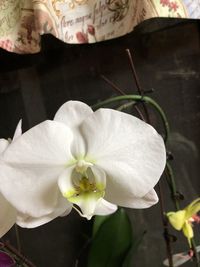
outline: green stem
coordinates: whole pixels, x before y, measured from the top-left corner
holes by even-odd
[[[134,101],[129,101],[131,102],[128,102],[122,105],[117,108],[118,111],[121,111],[130,107],[136,108],[134,109],[136,110],[138,114],[140,119],[146,122],[146,120],[143,115],[143,114],[137,106],[138,102]]]
[[[19,229],[17,224],[14,225],[15,231],[17,244],[17,248],[20,253],[21,251],[21,243],[20,238]]]
[[[96,104],[91,108],[96,109],[97,109],[103,106],[116,102],[126,100],[133,100],[137,102],[141,102],[142,101],[154,107],[159,114],[164,126],[165,132],[164,141],[167,142],[169,134],[169,124],[167,120],[167,118],[163,110],[157,102],[156,102],[151,98],[146,96],[136,95],[122,95],[124,96],[119,96],[108,99],[104,101],[100,102]]]
[[[175,203],[175,206],[177,211],[181,209],[180,208],[179,201],[176,199],[177,191],[175,180],[175,179],[174,175],[173,170],[169,162],[166,163],[166,168],[167,174],[170,180],[169,183],[172,196]]]
[[[121,111],[130,107],[134,106],[136,103],[135,101],[131,101],[131,102],[126,103],[122,105],[117,108],[118,111]]]

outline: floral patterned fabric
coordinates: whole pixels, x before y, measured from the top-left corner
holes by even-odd
[[[64,42],[69,43],[93,43],[118,37],[126,34],[132,31],[135,26],[144,20],[155,17],[200,18],[200,0],[0,0],[0,47],[8,51],[18,53],[35,53],[40,51],[40,45],[41,35],[48,33],[53,35]]]

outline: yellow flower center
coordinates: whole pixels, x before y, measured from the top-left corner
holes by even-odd
[[[83,196],[85,196],[91,193],[92,193],[99,197],[103,197],[105,193],[105,187],[103,184],[99,183],[91,182],[87,177],[83,176],[79,181],[79,183],[78,184],[73,183],[74,187],[75,188],[66,192],[65,191],[64,197],[66,197],[70,202],[74,202],[76,197]]]

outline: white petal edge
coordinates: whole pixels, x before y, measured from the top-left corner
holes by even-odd
[[[20,227],[27,228],[34,228],[45,224],[60,216],[65,216],[69,214],[71,212],[72,208],[72,204],[62,197],[60,205],[51,213],[48,214],[37,218],[38,217],[32,217],[22,214],[18,213],[16,222]]]
[[[8,140],[2,138],[1,140],[0,138],[0,155],[6,150],[9,145],[10,144]]]
[[[58,182],[58,186],[63,196],[65,195],[67,191],[75,190],[74,189],[74,185],[72,179],[72,173],[74,169],[74,166],[72,166],[67,168],[61,173],[61,174],[58,179],[57,184]]]
[[[132,197],[131,195],[130,199],[126,198],[126,201],[130,204],[126,205],[121,205],[124,207],[132,208],[137,209],[142,209],[149,208],[154,205],[158,203],[158,197],[154,189],[151,189],[147,194],[142,197]],[[120,202],[121,198],[120,200],[116,199],[119,197],[117,196],[107,197],[107,195],[106,193],[104,198],[108,201],[110,198],[115,199],[115,203],[116,203]]]
[[[77,197],[73,203],[77,205],[80,209],[81,211],[80,213],[79,209],[75,207],[77,206],[73,206],[78,212],[80,215],[88,220],[89,220],[95,215],[95,211],[96,207],[97,206],[99,201],[101,201],[101,199],[98,199],[95,193],[91,193],[87,195],[89,196],[85,196],[81,195]]]
[[[7,139],[2,139],[4,138],[0,139],[0,154],[4,152],[10,143]],[[22,120],[20,120],[16,128],[13,139],[14,140],[20,136],[21,136],[22,132],[21,126],[22,122]]]
[[[17,125],[13,138],[13,142],[15,140],[22,135],[22,120],[20,120]]]
[[[97,203],[94,213],[94,215],[108,215],[114,213],[117,209],[118,207],[115,205],[109,202],[102,198],[103,199],[100,199]]]
[[[9,231],[11,227],[15,224],[16,220],[16,211],[10,203],[5,199],[1,193],[0,194],[0,237],[1,237]]]
[[[6,150],[3,157],[6,162],[11,164],[28,165],[46,166],[50,167],[60,165],[66,165],[68,161],[73,160],[71,153],[70,146],[73,139],[73,135],[71,130],[66,126],[61,123],[47,120],[35,126],[23,134],[14,141],[9,146]]]
[[[82,102],[78,101],[68,101],[62,105],[56,113],[54,119],[56,121],[64,123],[66,125],[71,128],[78,127],[87,117],[93,113],[92,109],[86,104]]]

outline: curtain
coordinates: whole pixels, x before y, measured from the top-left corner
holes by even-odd
[[[27,53],[36,53],[40,51],[41,47],[41,35],[46,34],[51,34],[66,43],[78,44],[85,43],[91,43],[98,42],[122,36],[132,31],[137,24],[147,19],[158,17],[183,18],[200,18],[200,0],[0,0],[0,47],[8,51],[22,54]]]

